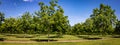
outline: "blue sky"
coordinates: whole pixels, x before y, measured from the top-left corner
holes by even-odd
[[[102,3],[108,5],[112,7],[112,9],[115,9],[117,11],[115,13],[119,20],[120,20],[120,0],[59,0],[59,3],[58,4],[62,6],[65,12],[64,15],[65,13],[66,17],[67,15],[71,25],[73,25],[77,23],[84,22],[88,17],[89,19],[90,14],[91,15],[94,8],[99,8],[99,5]],[[39,8],[38,3],[41,2],[41,1],[46,3],[47,4],[48,4],[50,0],[0,0],[2,3],[0,6],[0,11],[4,13],[5,13],[5,17],[7,18],[12,17],[16,17],[21,16],[24,12],[28,11],[32,13],[34,13],[34,12],[39,10]]]

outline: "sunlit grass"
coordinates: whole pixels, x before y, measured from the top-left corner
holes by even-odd
[[[89,41],[77,42],[48,42],[42,43],[44,42],[34,43],[10,43],[0,42],[0,45],[120,45],[119,41],[120,43],[120,38],[114,38],[116,39],[103,40],[97,40]]]
[[[73,40],[82,40],[79,42],[41,42],[31,43],[33,42],[29,43],[17,43],[3,42],[1,40],[0,45],[120,45],[119,41],[120,43],[120,38],[112,38],[111,35],[104,36],[98,35],[76,35],[78,36],[70,35],[63,35],[62,38],[51,38],[49,39],[54,39],[59,41],[68,40],[66,41]],[[47,35],[46,35],[42,34],[44,35],[38,34],[30,34],[36,37],[30,38],[17,38],[16,35],[19,36],[17,35],[21,36],[19,35],[25,35],[23,34],[15,34],[15,36],[12,36],[0,35],[0,37],[3,37],[7,39],[5,40],[16,41],[33,41],[30,39],[47,39],[48,38]],[[101,37],[102,39],[98,40],[94,40],[84,41],[88,39],[82,39],[85,37]],[[50,34],[50,36],[57,36],[54,34]],[[29,35],[28,33],[27,35]],[[78,37],[79,36],[81,37]]]

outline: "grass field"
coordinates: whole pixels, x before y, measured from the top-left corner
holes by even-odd
[[[57,42],[58,41],[50,42],[37,42],[23,43],[17,43],[19,42],[15,43],[17,42],[11,42],[13,43],[9,42],[0,41],[0,45],[120,45],[119,41],[120,43],[120,38],[113,38],[109,36],[97,36],[97,37],[102,37],[102,39],[98,40],[87,40],[82,38],[83,36],[87,36],[85,35],[81,35],[78,37],[79,36],[67,35],[63,35],[63,38],[51,38],[59,41]],[[0,37],[3,37],[7,39],[5,40],[9,40],[12,41],[10,40],[15,41],[25,41],[23,42],[28,41],[32,41],[29,39],[35,39],[36,38],[43,39],[47,38],[47,35],[38,35],[36,36],[35,34],[33,38],[17,38],[16,35],[8,35],[10,36],[6,35],[8,36],[2,35],[0,35]],[[74,40],[72,41],[76,40],[80,40],[81,41],[73,42],[69,42],[70,40]],[[96,36],[97,35],[90,35],[90,37],[96,37]],[[64,40],[68,42],[58,42],[60,41],[64,41]],[[52,36],[56,36],[54,35],[49,35]],[[17,33],[17,35],[18,35],[18,34]]]

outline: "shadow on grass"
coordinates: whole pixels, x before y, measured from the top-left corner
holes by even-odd
[[[63,38],[63,36],[59,36],[55,35],[57,36],[50,36],[47,38]]]
[[[10,36],[15,37],[17,35],[13,34],[2,34],[5,36]]]
[[[48,42],[48,39],[31,39],[29,40],[40,42]],[[59,40],[49,39],[49,41],[57,41]]]
[[[6,40],[6,38],[0,38],[0,41],[2,41]]]
[[[103,38],[97,37],[87,37],[89,38],[84,38],[82,39],[93,40],[98,40]]]
[[[97,36],[89,36],[85,35],[87,36],[78,36],[76,37],[82,38],[88,40],[96,40],[103,39],[101,37]]]
[[[112,38],[120,38],[120,35],[113,35]]]

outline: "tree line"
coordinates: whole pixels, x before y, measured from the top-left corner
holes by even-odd
[[[115,10],[113,10],[110,6],[102,4],[101,3],[99,8],[97,8],[93,9],[93,13],[89,16],[91,17],[87,19],[86,20],[84,23],[80,23],[76,24],[73,26],[72,27],[69,23],[68,16],[66,16],[64,15],[64,11],[62,7],[59,4],[58,6],[58,1],[54,0],[53,0],[48,3],[51,5],[47,5],[43,2],[41,2],[38,4],[40,7],[39,11],[37,11],[33,14],[29,13],[30,12],[26,12],[21,16],[16,18],[10,17],[11,18],[6,18],[4,17],[4,13],[0,12],[0,33],[4,33],[17,34],[60,34],[58,35],[67,34],[76,34],[74,35],[85,34],[91,35],[96,34],[94,35],[98,34],[96,35],[100,34],[102,35],[113,34],[120,34],[120,22],[117,18],[115,14]]]

